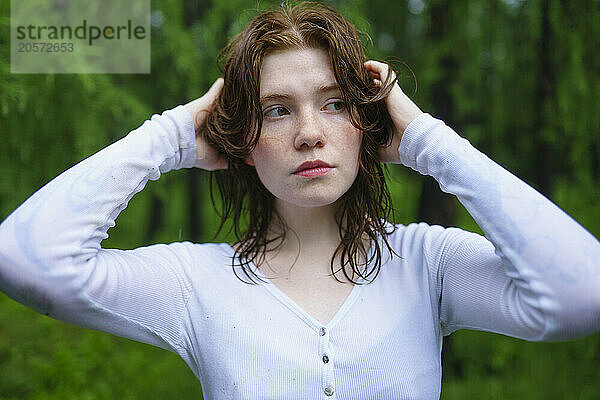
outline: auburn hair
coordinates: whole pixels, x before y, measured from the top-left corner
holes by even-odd
[[[211,172],[209,180],[211,200],[216,207],[213,189],[215,180],[220,194],[221,220],[216,237],[229,219],[233,219],[231,228],[237,241],[231,264],[235,274],[242,281],[236,270],[236,259],[247,277],[254,283],[253,277],[260,279],[249,266],[250,262],[259,265],[264,261],[268,244],[278,241],[282,244],[289,229],[275,208],[275,197],[262,184],[254,167],[244,163],[258,141],[262,125],[262,110],[259,97],[261,67],[265,56],[274,50],[315,48],[327,50],[332,70],[349,113],[351,123],[363,133],[357,177],[349,189],[338,201],[336,219],[339,227],[340,243],[331,258],[331,272],[338,282],[333,260],[341,253],[341,270],[350,282],[358,284],[353,278],[355,274],[366,280],[374,273],[373,280],[379,273],[382,262],[382,249],[377,240],[377,235],[381,236],[384,245],[395,255],[386,237],[396,229],[385,221],[393,211],[392,202],[378,154],[379,146],[391,144],[393,125],[383,101],[396,81],[389,78],[378,87],[373,83],[364,66],[365,57],[360,38],[354,26],[333,7],[325,4],[310,2],[294,4],[287,3],[259,14],[223,48],[219,56],[223,66],[224,86],[213,111],[208,115],[205,133],[207,141],[228,159],[228,169]],[[368,237],[374,248],[370,259],[362,242]],[[279,227],[280,234],[273,238],[268,238],[270,223]],[[353,277],[348,276],[346,266],[350,267]],[[358,262],[360,254],[367,264]],[[374,266],[368,272],[366,265]]]

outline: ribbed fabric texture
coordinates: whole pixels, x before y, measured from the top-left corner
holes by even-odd
[[[0,289],[16,300],[54,318],[162,347],[180,354],[200,380],[205,399],[430,399],[439,398],[441,377],[440,354],[443,336],[462,328],[492,331],[529,340],[567,340],[600,330],[600,243],[586,230],[540,194],[482,154],[442,122],[425,113],[413,121],[404,133],[398,155],[404,165],[435,178],[443,191],[457,195],[485,233],[485,237],[459,229],[421,224],[399,225],[389,240],[401,259],[387,254],[380,276],[368,285],[356,286],[329,324],[322,325],[272,284],[248,285],[235,278],[230,266],[233,249],[227,244],[196,244],[188,242],[155,245],[129,250],[104,249],[99,245],[133,196],[150,181],[173,169],[193,167],[196,155],[193,120],[182,105],[152,118],[120,140],[59,175],[33,195],[0,225]]]

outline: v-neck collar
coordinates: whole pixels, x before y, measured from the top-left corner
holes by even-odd
[[[259,281],[260,285],[265,287],[267,291],[294,313],[310,327],[317,332],[323,327],[330,331],[348,312],[359,297],[360,292],[365,284],[366,280],[359,276],[356,280],[359,284],[354,285],[350,293],[336,312],[332,318],[327,324],[323,324],[317,320],[307,312],[272,282],[253,262],[249,262],[250,269],[267,284]],[[375,246],[371,243],[367,256],[368,261],[371,257]],[[232,256],[236,253],[231,245],[228,245]],[[368,269],[369,265],[365,265],[365,271]]]
[[[322,327],[330,329],[334,327],[339,320],[347,313],[356,300],[363,285],[354,285],[350,293],[336,312],[332,318],[327,324],[323,324],[314,318],[279,288],[268,278],[251,262],[251,268],[259,276],[266,281],[265,287],[270,293],[310,326],[317,332]],[[364,282],[360,276],[356,282]]]

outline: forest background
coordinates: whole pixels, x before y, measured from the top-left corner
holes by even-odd
[[[486,154],[550,198],[596,236],[600,236],[600,37],[600,1],[568,1],[470,0],[438,1],[340,0],[333,3],[373,40],[364,39],[368,58],[391,60],[400,70],[401,86],[415,101],[424,110],[440,118]],[[231,36],[240,31],[254,14],[272,3],[247,0],[152,0],[151,74],[11,74],[9,50],[9,0],[0,0],[0,221],[32,193],[67,168],[125,135],[151,116],[200,96],[220,74],[217,54]],[[176,399],[201,398],[201,386],[181,359],[169,352],[107,334],[85,330],[39,315],[0,293],[0,399]],[[444,342],[442,399],[597,399],[600,386],[600,333],[566,343],[531,343],[491,333],[458,331]],[[181,170],[166,174],[135,197],[119,219],[102,246],[127,249],[159,242],[211,241],[218,221],[208,195],[208,172],[197,170]],[[396,210],[394,223],[421,221],[482,232],[454,197],[443,194],[433,179],[421,176],[399,165],[388,166],[388,176]],[[416,81],[403,62],[415,73]]]

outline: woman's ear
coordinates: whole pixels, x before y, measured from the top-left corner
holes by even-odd
[[[244,161],[247,165],[254,166],[254,163],[252,159],[251,155],[248,155],[244,160]]]

